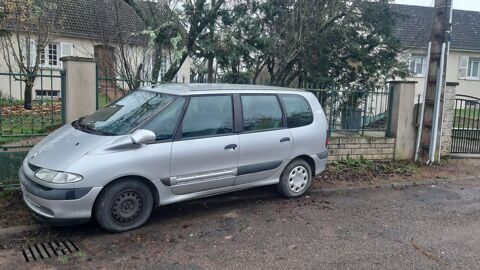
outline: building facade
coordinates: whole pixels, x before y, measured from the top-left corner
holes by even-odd
[[[34,99],[59,99],[61,94],[60,79],[50,77],[50,75],[58,76],[63,68],[61,58],[68,56],[95,58],[98,65],[98,77],[104,77],[115,78],[121,80],[134,77],[126,75],[129,67],[130,73],[140,71],[138,78],[143,81],[160,81],[170,66],[173,56],[169,47],[162,48],[159,77],[155,79],[152,78],[154,51],[143,33],[147,27],[131,7],[121,0],[46,0],[55,6],[55,17],[60,20],[58,29],[52,30],[52,38],[41,52],[38,76],[32,91]],[[7,73],[18,73],[18,68],[15,63],[14,55],[3,50],[0,56],[0,77],[0,98],[8,98],[22,100],[24,84],[18,80],[18,75],[7,75]],[[173,81],[184,83],[190,83],[190,69],[191,59],[187,58],[176,75]],[[31,45],[29,59],[35,59],[35,40],[29,37],[27,43],[20,34],[20,42],[26,43],[18,47],[21,49]],[[144,9],[151,13],[146,16],[155,16],[150,8],[145,5]],[[124,87],[123,83],[117,87]],[[17,42],[15,37],[12,42]],[[12,27],[11,32],[15,31]]]
[[[453,10],[452,17],[452,31],[449,55],[447,61],[447,74],[446,78],[447,82],[459,83],[457,90],[457,94],[466,95],[480,98],[480,12],[460,10]],[[429,7],[406,5],[399,5],[393,4],[392,8],[400,15],[394,29],[395,35],[399,38],[402,45],[407,48],[400,57],[408,66],[412,75],[406,80],[413,80],[418,82],[416,86],[416,94],[420,95],[423,91],[426,81],[428,60],[427,53],[427,49],[432,30],[433,14],[433,8]]]

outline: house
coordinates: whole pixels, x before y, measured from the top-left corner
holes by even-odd
[[[170,48],[162,48],[161,64],[158,78],[152,80],[152,75],[154,52],[143,32],[147,28],[134,10],[122,0],[46,0],[47,4],[51,4],[52,14],[57,22],[52,32],[52,39],[41,53],[39,74],[47,76],[52,75],[57,76],[62,68],[61,57],[70,56],[96,58],[98,65],[98,76],[102,78],[107,77],[114,77],[121,80],[125,78],[125,65],[130,65],[130,69],[134,72],[139,71],[138,78],[150,81],[160,81],[168,69],[173,57]],[[4,54],[0,54],[0,78],[0,97],[12,97],[16,99],[23,99],[22,83],[10,76],[6,75],[9,71]],[[60,97],[60,80],[56,78],[45,77],[36,80],[33,89],[33,99],[56,98]],[[188,57],[173,81],[190,83],[190,61]],[[145,1],[143,8],[148,16],[153,16],[153,12]],[[30,53],[35,54],[35,39],[30,43]],[[99,89],[108,82],[100,80]],[[5,29],[12,32],[15,26],[10,26]],[[4,12],[8,12],[8,7],[3,6]],[[30,55],[30,59],[36,59],[35,55]],[[124,83],[114,87],[125,87]],[[14,72],[16,71],[15,65],[11,65]],[[18,2],[23,0],[14,0]]]
[[[457,94],[468,95],[480,98],[480,12],[460,10],[453,10],[452,19],[452,30],[450,50],[449,56],[447,60],[447,69],[446,82],[458,82]],[[392,9],[400,14],[394,29],[394,33],[399,39],[403,46],[407,48],[401,57],[408,65],[413,75],[406,80],[413,80],[418,81],[416,88],[416,94],[422,94],[426,80],[426,69],[428,64],[427,49],[432,30],[433,14],[434,8],[430,7],[392,4]]]

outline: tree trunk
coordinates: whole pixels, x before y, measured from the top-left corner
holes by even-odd
[[[268,60],[267,65],[267,70],[270,76],[270,85],[274,85],[275,79],[275,70],[274,72],[275,65],[275,58],[272,58]]]
[[[265,60],[264,62],[258,65],[257,66],[253,75],[252,84],[254,84],[254,86],[257,82],[258,77],[265,66],[266,64]]]
[[[209,56],[208,58],[207,65],[207,79],[208,83],[213,83],[213,59],[214,61],[213,56]]]
[[[161,78],[162,80],[162,82],[171,82],[174,78],[178,72],[181,66],[185,61],[188,56],[189,50],[186,50],[182,52],[182,55],[180,59],[174,61],[165,75]]]
[[[232,66],[232,74],[233,79],[232,83],[238,83],[238,77],[239,79],[238,73],[239,71],[238,70],[236,61],[233,61]]]
[[[143,65],[144,64],[140,63],[136,70],[135,79],[134,77],[133,84],[133,88],[130,88],[130,90],[133,90],[139,88],[141,85],[141,73],[143,69]]]
[[[159,77],[161,65],[162,51],[161,46],[157,44],[156,46],[155,44],[155,51],[153,57],[153,62],[152,73],[151,78],[152,82],[157,82]]]
[[[24,94],[24,109],[31,110],[32,108],[32,92],[34,84],[35,78],[35,77],[31,78],[30,78],[25,81]]]
[[[162,80],[164,82],[168,82],[172,81],[188,56],[192,51],[196,41],[198,37],[202,32],[208,25],[208,21],[201,19],[201,16],[198,16],[192,20],[185,47],[179,60],[175,60],[171,65],[169,69]],[[212,17],[217,16],[216,14],[225,1],[226,0],[216,0],[214,5],[208,15],[208,16]],[[195,8],[202,8],[205,1],[195,3],[199,5]],[[201,12],[197,10],[196,12]]]
[[[303,63],[300,61],[298,64],[298,81],[297,86],[298,88],[302,88],[303,85],[304,87],[304,78]]]

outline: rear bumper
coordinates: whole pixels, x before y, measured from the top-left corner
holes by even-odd
[[[314,160],[315,164],[315,173],[313,174],[317,175],[321,174],[326,168],[326,166],[328,158],[328,152],[327,151],[314,155],[309,156]]]
[[[101,188],[97,187],[85,189],[54,189],[43,187],[34,182],[26,177],[21,167],[19,175],[23,195],[23,199],[28,208],[32,211],[34,216],[40,220],[56,225],[68,225],[85,223],[91,218],[93,205],[97,196],[100,192]]]

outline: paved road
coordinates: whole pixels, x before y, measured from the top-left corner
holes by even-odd
[[[40,239],[67,237],[77,242],[84,252],[77,256],[71,256],[67,262],[52,259],[37,263],[14,263],[14,256],[7,257],[8,250],[3,252],[3,261],[6,268],[55,267],[65,268],[148,269],[478,269],[480,265],[480,180],[466,180],[458,182],[436,185],[410,187],[403,189],[361,190],[329,194],[311,193],[305,198],[285,200],[277,196],[272,189],[266,188],[236,193],[234,197],[223,196],[165,207],[156,210],[147,226],[135,231],[115,235],[102,232],[95,224],[63,229],[48,229],[37,234],[0,240],[0,244],[13,243],[19,244]]]

